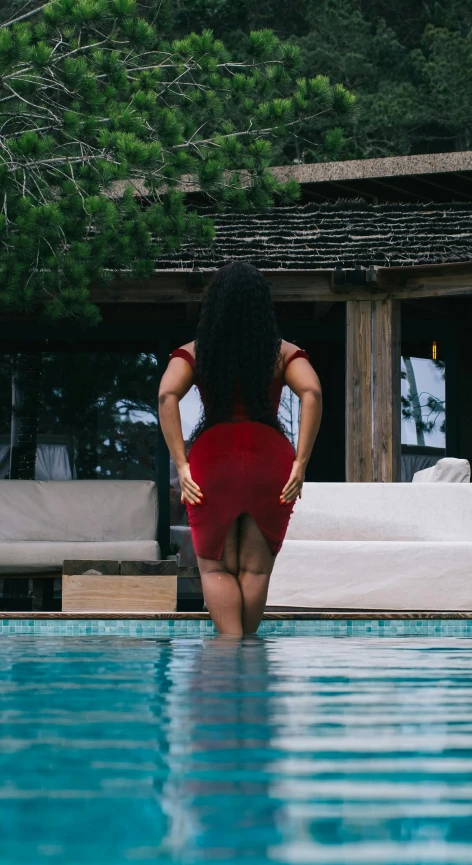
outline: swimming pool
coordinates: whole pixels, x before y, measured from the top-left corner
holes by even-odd
[[[137,862],[182,865],[202,862],[289,865],[293,863],[451,865],[472,862],[472,642],[471,638],[274,636],[235,640],[196,636],[136,638],[98,636],[76,637],[3,636],[0,657],[1,736],[0,740],[1,864],[122,865]]]

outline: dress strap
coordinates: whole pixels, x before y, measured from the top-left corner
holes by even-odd
[[[169,360],[175,357],[180,357],[187,361],[191,365],[193,370],[195,370],[195,360],[190,352],[183,348],[177,348],[169,355]]]
[[[285,364],[284,368],[284,372],[285,372],[288,366],[294,359],[299,358],[304,358],[308,360],[309,362],[309,357],[308,353],[304,350],[300,349],[298,349],[289,357]]]

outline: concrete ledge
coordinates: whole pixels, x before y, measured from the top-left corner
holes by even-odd
[[[472,171],[472,151],[455,151],[430,154],[418,154],[403,156],[338,161],[322,163],[307,163],[284,166],[274,166],[270,169],[279,182],[284,182],[293,179],[304,185],[337,181],[425,175],[468,171]],[[112,198],[120,198],[129,184],[134,187],[135,194],[147,196],[148,190],[143,180],[137,178],[126,181],[115,181],[106,193]],[[186,193],[198,192],[200,188],[197,177],[192,175],[182,175],[179,189]],[[250,174],[241,170],[240,175],[243,187],[250,183]]]

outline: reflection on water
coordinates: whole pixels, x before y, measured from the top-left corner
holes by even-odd
[[[53,862],[63,865],[117,865],[134,862],[192,865],[199,862],[289,865],[293,863],[389,863],[457,865],[472,862],[472,693],[470,640],[318,638],[186,638],[143,640],[111,637],[55,638],[3,637],[0,661],[0,735],[1,865]]]

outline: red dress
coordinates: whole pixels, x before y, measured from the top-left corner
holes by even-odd
[[[193,545],[196,555],[205,559],[221,560],[226,537],[232,523],[242,513],[249,513],[258,525],[273,555],[280,551],[295,502],[280,504],[279,498],[291,472],[295,451],[287,437],[269,425],[247,419],[244,403],[236,399],[231,421],[217,424],[204,431],[190,447],[188,457],[192,479],[199,485],[204,497],[200,505],[186,504]],[[271,400],[277,412],[284,381],[283,375],[272,380]],[[178,348],[169,356],[185,358],[195,371],[195,360],[187,350]],[[309,359],[305,350],[297,350],[286,361],[284,372],[291,361],[299,357]]]

